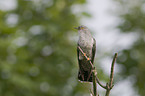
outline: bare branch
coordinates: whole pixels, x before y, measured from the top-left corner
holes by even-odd
[[[97,76],[96,74],[96,78],[97,82],[102,88],[106,89],[108,88],[104,85],[100,83],[102,82],[100,82],[98,77]]]
[[[112,62],[111,71],[110,79],[109,86],[112,86],[114,74],[114,67],[117,56],[117,53],[115,53],[114,57]]]
[[[106,83],[106,89],[107,87],[106,91],[106,95],[104,96],[109,96],[110,92],[111,88],[112,90],[113,84],[112,86],[114,74],[114,65],[118,54],[116,53],[115,53],[112,63],[111,68],[110,79],[109,83]]]
[[[94,96],[97,96],[97,84],[96,79],[97,73],[95,68],[94,68],[92,73],[93,75],[93,88]]]

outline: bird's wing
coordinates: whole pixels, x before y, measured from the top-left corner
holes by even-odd
[[[77,45],[77,55],[79,61],[80,59],[79,57],[80,53],[80,49],[79,50],[78,45],[80,47],[79,42]]]
[[[79,46],[79,42],[77,45],[77,55],[79,67],[78,78],[78,79],[83,81],[83,79],[81,78],[85,78],[81,76],[84,76],[80,73],[83,73],[81,72],[82,68],[81,70],[82,66],[81,68],[82,62],[80,61],[83,61],[79,59],[79,53],[80,51],[78,47]]]
[[[79,47],[78,49],[79,44],[77,44],[77,55],[79,61]]]
[[[80,69],[83,62],[83,60],[79,60],[81,59],[79,57],[81,56],[79,56],[81,51],[80,50],[78,47],[79,46],[80,47],[79,43],[78,42],[77,49],[77,54],[79,66]]]
[[[96,40],[93,38],[94,41],[92,49],[92,60],[91,61],[93,65],[95,55],[96,49]]]

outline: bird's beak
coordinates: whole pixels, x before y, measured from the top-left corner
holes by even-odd
[[[78,27],[75,27],[73,28],[78,30]]]

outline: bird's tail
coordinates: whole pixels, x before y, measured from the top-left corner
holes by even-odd
[[[80,81],[91,82],[92,82],[92,72],[90,71],[91,72],[86,71],[82,71],[84,72],[79,71],[78,74],[78,78]]]

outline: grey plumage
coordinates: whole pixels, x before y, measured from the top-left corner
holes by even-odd
[[[86,52],[86,55],[91,61],[93,65],[96,49],[96,43],[95,39],[94,39],[86,26],[80,26],[75,29],[78,29],[79,36],[78,45],[82,49],[85,54]],[[85,81],[92,82],[92,73],[90,73],[92,69],[92,67],[88,60],[87,60],[77,47],[77,52],[79,67],[78,79],[81,81]]]

